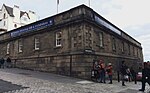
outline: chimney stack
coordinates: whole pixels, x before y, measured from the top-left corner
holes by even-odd
[[[15,5],[14,6],[15,8],[19,8],[19,6]]]

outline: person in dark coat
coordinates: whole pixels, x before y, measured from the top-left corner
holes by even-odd
[[[148,62],[144,62],[143,68],[142,71],[142,88],[138,90],[140,91],[143,91],[144,93],[145,89],[145,87],[146,81],[150,86],[150,67]]]
[[[0,60],[1,68],[4,68],[4,62],[5,62],[4,58],[1,58]]]
[[[120,69],[122,80],[122,86],[126,86],[124,80],[125,82],[124,78],[126,74],[127,76],[127,71],[128,67],[125,65],[125,61],[122,61],[121,68]]]
[[[136,74],[137,76],[137,74],[133,67],[131,67],[130,70],[132,76],[132,80],[134,80],[134,83],[137,84]]]
[[[8,57],[6,61],[7,63],[7,67],[10,68],[11,66],[11,59]]]

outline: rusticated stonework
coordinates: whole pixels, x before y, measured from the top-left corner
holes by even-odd
[[[79,6],[67,11],[56,15],[22,27],[0,35],[0,56],[5,58],[8,56],[11,58],[14,66],[20,68],[35,70],[48,72],[76,77],[87,79],[91,79],[91,70],[93,67],[93,60],[103,60],[106,64],[110,62],[113,64],[114,74],[118,71],[121,61],[124,60],[126,61],[128,66],[132,66],[136,67],[140,66],[138,64],[142,62],[143,60],[142,48],[140,43],[124,32],[117,27],[112,24],[95,12],[90,8],[84,5]],[[35,38],[39,38],[39,42],[38,40],[35,44]],[[60,31],[59,35],[56,34]],[[38,47],[35,50],[35,46]],[[39,45],[34,45],[37,44]]]

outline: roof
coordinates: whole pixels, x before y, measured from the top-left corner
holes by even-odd
[[[13,12],[13,8],[10,7],[5,5],[6,4],[3,4],[7,11],[10,16],[14,17]]]
[[[27,12],[20,11],[20,18],[26,13],[29,19],[30,19],[30,18]]]
[[[21,11],[20,13],[20,17],[24,15],[26,12]]]
[[[122,32],[121,33],[119,36],[120,36],[125,39],[132,43],[133,43],[138,46],[141,47],[141,43],[140,43],[130,36],[116,26],[107,20],[103,17],[97,13],[92,9],[89,7],[85,5],[79,5],[79,6],[72,8],[64,12],[58,13],[60,14],[56,14],[52,16],[38,21],[31,24],[26,25],[23,27],[29,27],[27,26],[37,24],[45,20],[52,19],[50,18],[55,18],[57,16],[62,15],[66,13],[75,9],[82,8],[86,9],[91,11],[92,13],[93,14],[96,15],[96,17],[100,18],[102,21],[103,22],[107,22],[105,23],[110,25],[106,25],[102,23],[99,23],[104,26],[106,27],[104,28],[107,28],[111,30],[112,30],[111,33],[112,31],[113,33],[113,29],[112,28],[108,28],[110,26]],[[26,12],[21,12],[22,17]],[[12,30],[12,32],[15,32],[16,28],[15,30]],[[93,17],[93,15],[92,16],[92,18],[94,18],[95,21],[95,17]],[[18,29],[22,29],[20,28],[22,27],[18,28]],[[117,35],[119,34],[115,34]]]
[[[3,5],[6,9],[8,13],[11,17],[14,17],[13,12],[13,8],[5,5],[4,3]],[[20,17],[22,17],[26,12],[28,16],[29,17],[28,13],[27,12],[20,11]]]

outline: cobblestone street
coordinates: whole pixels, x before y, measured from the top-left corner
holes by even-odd
[[[4,81],[10,82],[16,86],[17,86],[16,89],[8,90],[3,91],[3,93],[141,93],[143,92],[139,92],[138,89],[141,88],[141,84],[139,81],[138,84],[134,84],[133,82],[126,82],[126,85],[128,86],[121,86],[121,81],[119,84],[117,81],[113,81],[113,84],[109,84],[95,83],[90,81],[73,78],[69,77],[63,76],[47,73],[34,71],[11,68],[13,69],[0,69],[0,79]],[[147,84],[145,93],[150,93],[150,90],[148,85]],[[1,85],[4,83],[0,84],[0,88],[4,87],[6,85]],[[9,87],[11,86],[6,86]],[[22,88],[19,87],[21,86]],[[17,88],[18,87],[20,88]]]

